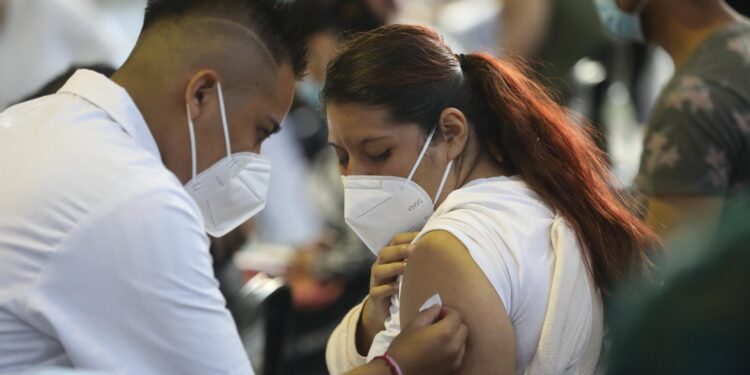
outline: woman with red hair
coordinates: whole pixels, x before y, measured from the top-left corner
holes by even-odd
[[[435,32],[419,26],[391,25],[355,37],[329,66],[323,95],[329,124],[329,141],[338,157],[344,185],[346,221],[378,258],[372,271],[370,296],[350,312],[329,340],[327,359],[331,373],[339,373],[387,353],[390,342],[431,296],[460,311],[468,327],[469,336],[461,374],[550,373],[592,373],[599,360],[602,337],[602,297],[629,274],[647,270],[649,249],[658,243],[656,237],[626,208],[626,204],[608,185],[608,167],[584,126],[579,125],[536,84],[512,64],[483,54],[455,55]]]

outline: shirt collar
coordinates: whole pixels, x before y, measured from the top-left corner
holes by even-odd
[[[102,74],[90,70],[78,69],[57,93],[69,93],[81,97],[104,111],[122,127],[124,131],[134,139],[136,143],[154,155],[157,159],[162,160],[156,143],[143,117],[134,102],[125,89],[121,87]]]

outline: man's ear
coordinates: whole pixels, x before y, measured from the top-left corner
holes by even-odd
[[[439,124],[440,132],[444,138],[448,149],[448,160],[454,160],[460,156],[466,146],[470,130],[468,121],[462,112],[455,108],[452,107],[444,109],[440,117]]]
[[[218,101],[217,86],[219,79],[218,75],[215,71],[208,69],[204,69],[195,73],[190,79],[186,88],[185,95],[185,100],[193,121],[196,122],[202,117],[206,116],[206,111],[210,103]]]

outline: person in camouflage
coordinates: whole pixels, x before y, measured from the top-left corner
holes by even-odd
[[[722,0],[649,0],[640,14],[643,33],[647,40],[664,48],[674,61],[676,72],[661,94],[648,121],[639,173],[636,179],[636,186],[645,203],[647,221],[656,232],[666,237],[685,224],[701,221],[707,230],[715,229],[731,206],[728,202],[750,188],[750,21],[733,10]],[[624,11],[633,13],[642,0],[612,0]]]

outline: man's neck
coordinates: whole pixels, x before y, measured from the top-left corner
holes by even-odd
[[[162,105],[162,98],[154,97],[153,93],[164,91],[158,88],[160,83],[158,78],[154,77],[149,78],[149,72],[144,69],[140,69],[132,67],[126,64],[112,75],[111,79],[126,90],[143,117],[162,154],[163,158],[164,142],[163,136],[164,130],[158,127],[163,122],[157,117],[159,105]]]
[[[662,22],[662,25],[653,25],[650,29],[654,31],[650,39],[666,50],[671,57],[674,63],[676,68],[680,68],[702,43],[713,34],[717,31],[740,19],[738,15],[724,6],[718,5],[717,7],[706,11],[702,16],[696,16],[694,22],[681,22],[675,18],[661,17],[652,17],[653,22]],[[695,10],[696,13],[702,10]]]

